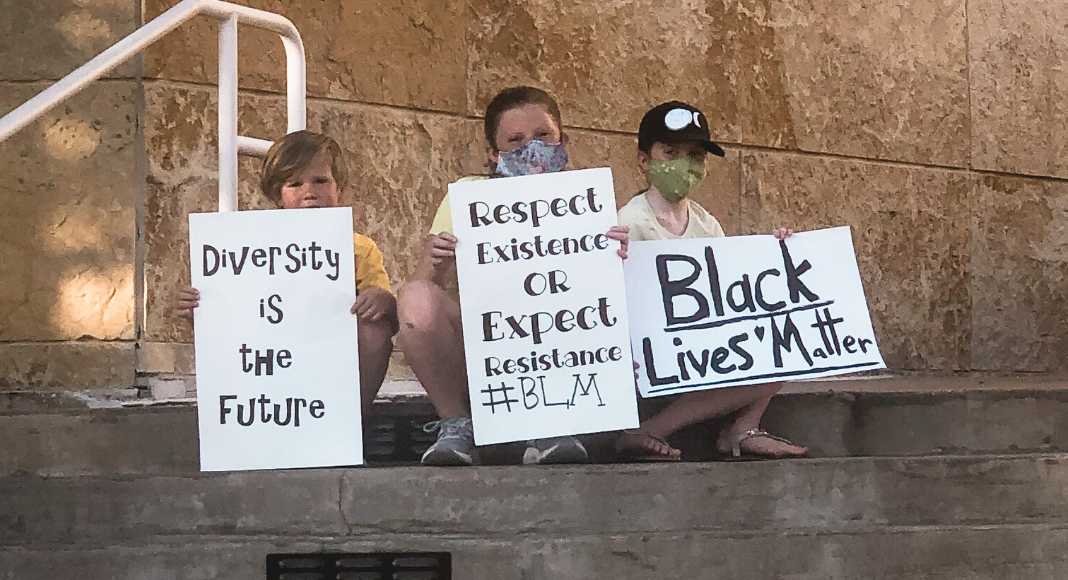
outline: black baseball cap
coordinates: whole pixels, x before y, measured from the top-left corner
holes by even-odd
[[[653,144],[657,142],[670,144],[696,140],[707,152],[720,157],[726,156],[724,150],[710,139],[707,118],[696,108],[680,101],[669,101],[656,106],[648,111],[641,120],[638,133],[638,148],[643,151],[649,151]]]

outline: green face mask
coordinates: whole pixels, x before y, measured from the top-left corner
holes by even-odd
[[[689,196],[707,175],[704,164],[688,156],[669,161],[650,161],[648,175],[651,184],[668,202],[677,202]]]

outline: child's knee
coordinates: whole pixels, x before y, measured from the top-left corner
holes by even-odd
[[[392,339],[394,333],[392,323],[388,319],[384,318],[373,322],[358,320],[358,340],[361,353],[366,351],[377,352],[388,352],[392,351],[393,342]]]
[[[399,293],[397,301],[398,315],[402,333],[405,329],[428,331],[433,330],[437,323],[442,291],[437,285],[432,282],[423,280],[415,280],[405,285]]]

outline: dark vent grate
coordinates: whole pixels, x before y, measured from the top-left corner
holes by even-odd
[[[382,552],[353,554],[341,553],[298,554],[268,554],[267,559],[267,580],[451,580],[451,554],[446,552],[426,553],[419,552],[407,553]]]
[[[436,416],[432,408],[425,404],[387,405],[377,404],[370,423],[364,434],[364,448],[366,461],[377,465],[398,463],[407,464],[419,461],[423,453],[436,439],[436,433],[424,433],[423,426],[428,422],[435,420]]]

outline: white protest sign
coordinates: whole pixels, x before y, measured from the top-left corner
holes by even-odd
[[[699,390],[795,379],[824,377],[885,367],[874,336],[848,226],[800,233],[782,242],[769,235],[632,242],[625,265],[633,351],[639,366],[639,387],[644,398]]]
[[[356,319],[348,312],[355,299],[355,274],[351,211],[348,207],[193,214],[189,216],[192,284],[200,293],[200,305],[195,311],[195,342],[201,470],[211,471],[318,467],[362,464],[363,454]]]
[[[620,245],[604,234],[617,223],[611,169],[605,168],[451,184],[449,190],[454,232],[459,241],[456,256],[470,398],[476,442],[480,445],[638,427],[628,329],[622,263],[616,252]]]

